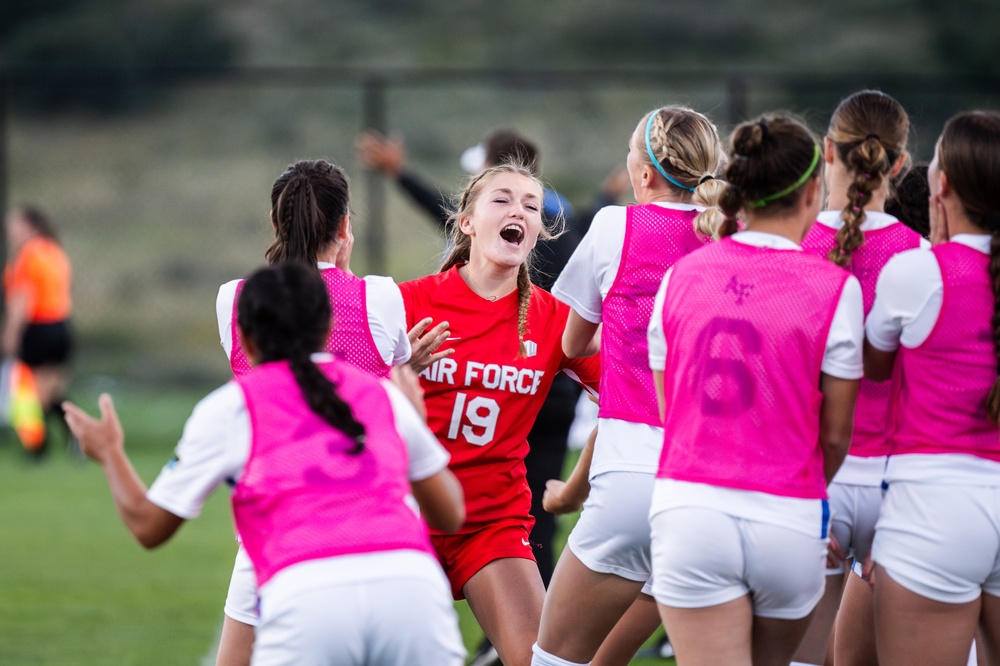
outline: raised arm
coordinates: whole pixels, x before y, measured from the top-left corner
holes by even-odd
[[[150,549],[157,547],[172,537],[184,520],[149,501],[146,496],[147,489],[135,471],[124,450],[124,435],[111,398],[108,394],[102,394],[99,399],[101,419],[95,419],[70,402],[63,403],[67,423],[74,435],[79,439],[82,451],[101,466],[106,476],[114,504],[126,527],[143,547]]]
[[[355,143],[356,156],[361,164],[367,169],[377,171],[389,177],[395,178],[397,182],[410,198],[441,226],[446,226],[450,213],[449,200],[435,188],[427,184],[406,169],[405,149],[402,137],[398,135],[388,138],[375,131],[368,131],[361,135]]]

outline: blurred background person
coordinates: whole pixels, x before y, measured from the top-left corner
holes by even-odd
[[[61,405],[69,380],[68,365],[73,347],[73,337],[70,324],[71,304],[71,269],[69,260],[59,243],[50,221],[39,209],[29,206],[12,208],[5,217],[6,239],[11,257],[4,273],[5,307],[2,340],[4,358],[17,358],[30,368],[43,418],[55,413],[61,426],[65,427]],[[32,435],[27,442],[18,427],[18,433],[26,447],[35,455],[45,455],[49,438],[45,433],[44,420],[36,442]]]

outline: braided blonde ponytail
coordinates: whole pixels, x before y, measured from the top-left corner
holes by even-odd
[[[528,265],[525,263],[519,267],[517,278],[518,298],[518,311],[517,326],[519,342],[519,354],[526,357],[527,353],[525,342],[525,337],[528,332],[528,312],[531,298],[532,284],[530,280]]]

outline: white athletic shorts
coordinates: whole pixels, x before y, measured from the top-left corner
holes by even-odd
[[[261,589],[261,622],[258,626],[251,666],[360,666],[370,664],[385,666],[463,666],[466,653],[462,642],[447,580],[436,561],[427,553],[393,551],[387,555],[378,553],[310,561],[291,566],[278,574]],[[345,569],[338,560],[349,560]]]
[[[256,627],[259,623],[258,595],[255,575],[251,561],[241,543],[236,556],[224,609],[224,613],[231,618],[248,625]]]
[[[824,592],[827,540],[783,527],[734,517],[716,510],[702,507],[680,507],[662,511],[650,517],[652,532],[653,594],[658,603],[677,608],[704,608],[732,601],[749,594],[755,616],[791,620],[804,618],[812,611]]]
[[[863,564],[870,553],[882,500],[883,490],[878,486],[865,486],[834,482],[828,487],[829,501],[831,512],[831,531],[845,554]],[[838,575],[844,572],[844,563],[840,563],[838,567],[826,569],[826,575]]]
[[[591,571],[616,575],[624,579],[647,583],[642,592],[651,594],[650,524],[648,518],[655,479],[655,474],[611,471],[600,474],[591,480],[591,490],[579,519],[568,538],[567,545],[578,559]]]
[[[890,484],[885,496],[873,546],[873,557],[894,580],[910,591],[933,600],[946,603],[965,603],[975,600],[984,592],[1000,597],[1000,486],[942,485],[902,481],[895,481]]]

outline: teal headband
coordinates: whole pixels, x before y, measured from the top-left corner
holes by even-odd
[[[664,168],[656,158],[651,147],[650,134],[653,121],[659,110],[651,113],[647,122],[645,133],[645,146],[650,159],[660,174],[666,178],[669,182],[677,187],[687,191],[694,192],[695,187],[685,186],[669,175]]]
[[[793,184],[775,193],[747,203],[750,208],[761,208],[770,202],[781,198],[791,193],[803,185],[811,176],[819,162],[821,152],[818,145],[814,143],[814,154],[810,165],[800,178]]]

